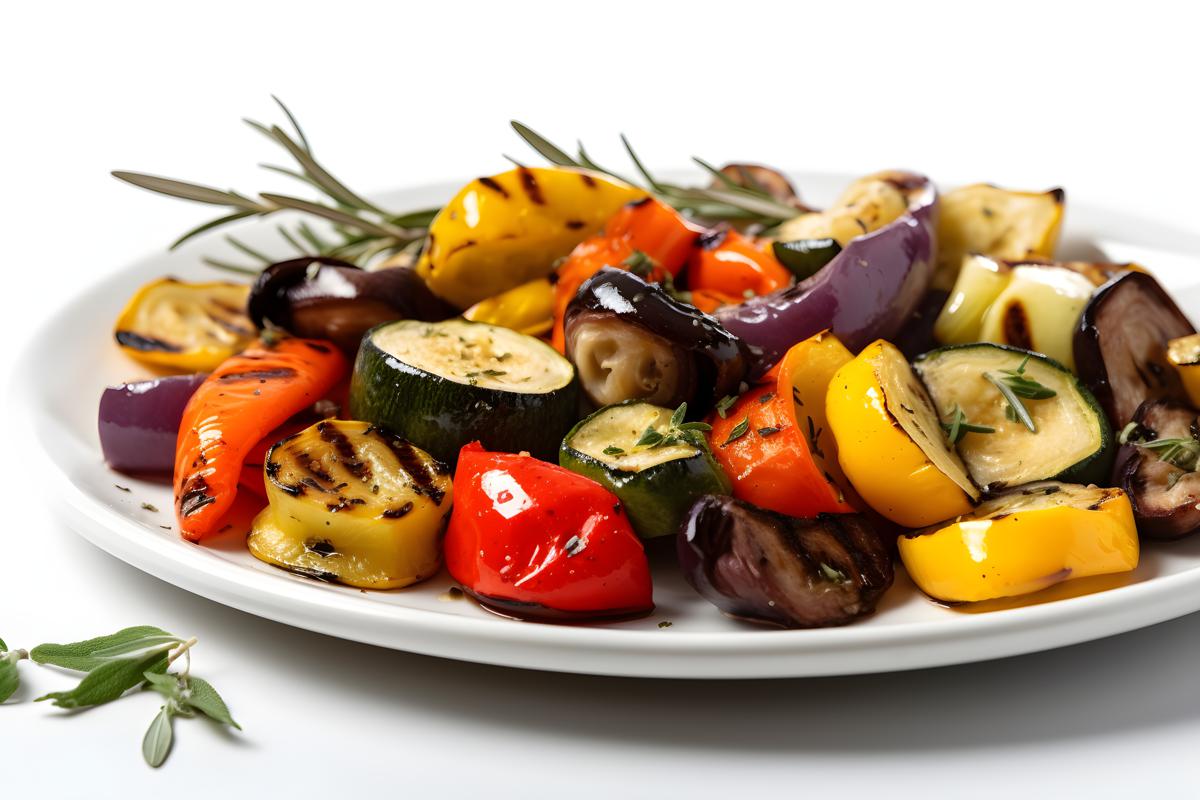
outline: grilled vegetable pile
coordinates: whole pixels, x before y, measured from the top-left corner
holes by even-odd
[[[230,236],[234,248],[265,261],[252,283],[153,281],[136,292],[113,326],[119,350],[161,375],[106,390],[98,423],[105,457],[114,470],[173,479],[178,531],[193,543],[244,537],[252,555],[293,574],[373,591],[397,589],[428,579],[443,569],[483,606],[506,616],[556,622],[624,619],[654,610],[651,555],[674,552],[685,580],[724,613],[752,623],[792,629],[843,625],[872,614],[894,580],[895,555],[924,594],[947,605],[1026,596],[1065,580],[1133,571],[1148,540],[1185,538],[1200,528],[1200,335],[1148,268],[1140,265],[1053,260],[1066,200],[1063,191],[1014,191],[980,183],[941,194],[925,175],[890,170],[858,179],[824,210],[810,207],[778,170],[742,163],[710,167],[708,186],[680,186],[655,177],[633,156],[642,186],[568,153],[518,123],[517,132],[551,163],[473,179],[440,209],[390,212],[354,193],[313,160],[303,134],[262,127],[297,160],[300,178],[324,194],[316,201],[265,192],[257,197],[132,173],[117,176],[148,189],[233,210],[184,238],[241,218],[292,209],[310,219],[278,231],[298,253],[276,261]],[[235,501],[256,511],[248,530],[236,521]]]

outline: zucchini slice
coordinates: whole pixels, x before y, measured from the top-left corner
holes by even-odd
[[[452,484],[448,467],[401,438],[364,422],[325,420],[275,444],[267,453],[264,468],[269,506],[256,517],[247,543],[251,553],[261,560],[306,576],[363,588],[386,589],[403,587],[429,577],[439,571],[441,554],[440,541],[452,504]]]
[[[981,503],[973,513],[899,537],[899,552],[907,572],[919,588],[933,598],[948,602],[973,602],[1035,592],[1068,579],[1131,571],[1139,562],[1139,542],[1129,498],[1121,489],[1043,481],[1013,489]]]
[[[702,434],[676,428],[671,410],[636,400],[631,400],[601,409],[577,424],[563,440],[559,454],[559,465],[596,481],[612,491],[622,502],[636,532],[643,538],[673,535],[695,499],[706,494],[724,495],[731,492],[730,482],[713,457]]]
[[[479,439],[488,450],[515,452],[527,451],[537,457],[552,460],[564,435],[578,418],[578,392],[574,369],[568,361],[542,341],[507,328],[458,319],[435,323],[406,320],[380,325],[365,334],[352,375],[349,403],[352,416],[377,424],[417,444],[438,458],[453,465],[463,444]]]
[[[976,483],[990,491],[1046,479],[1106,484],[1115,451],[1113,433],[1096,399],[1066,367],[1043,355],[1004,345],[977,343],[940,348],[920,356],[914,366],[933,398],[940,417],[950,423],[959,409],[966,424],[992,429],[993,433],[965,432],[957,442],[957,449]],[[1021,399],[1037,432],[1007,412],[1008,404],[996,382],[1023,370],[1022,375],[1055,393],[1043,399]]]

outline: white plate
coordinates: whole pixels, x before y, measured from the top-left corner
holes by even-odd
[[[36,337],[18,372],[27,379],[16,405],[45,451],[55,505],[75,530],[111,554],[155,576],[210,599],[290,625],[392,648],[484,663],[582,673],[683,678],[742,678],[847,674],[917,668],[995,658],[1062,646],[1126,631],[1200,610],[1200,539],[1171,545],[1149,544],[1137,572],[1114,589],[982,614],[944,608],[922,597],[902,573],[874,617],[845,628],[802,631],[759,630],[727,619],[688,589],[667,557],[655,558],[655,613],[644,620],[609,625],[572,627],[518,622],[495,617],[466,600],[446,599],[450,581],[444,575],[419,586],[392,592],[364,592],[310,581],[259,563],[246,552],[240,536],[224,536],[216,546],[192,546],[161,526],[172,525],[170,488],[119,476],[102,464],[96,433],[96,404],[103,386],[147,375],[113,346],[109,332],[116,314],[138,285],[163,274],[212,279],[216,273],[198,263],[200,252],[214,254],[222,247],[216,238],[199,241],[177,253],[151,256],[105,278],[59,312]],[[1200,237],[1120,214],[1070,206],[1062,256],[1140,262],[1151,267],[1193,317],[1200,317],[1200,282],[1194,275]],[[444,201],[456,187],[445,185],[398,192],[384,199],[394,208],[418,208]],[[840,176],[800,175],[798,182],[808,199],[829,200],[848,179]],[[240,226],[239,237],[269,252],[284,253],[269,227],[253,222]]]

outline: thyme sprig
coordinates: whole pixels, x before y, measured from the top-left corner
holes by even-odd
[[[189,230],[171,244],[171,250],[196,237],[248,217],[264,217],[284,211],[298,212],[305,218],[291,226],[280,224],[275,230],[286,245],[298,255],[322,255],[340,258],[363,266],[375,260],[414,250],[423,240],[437,208],[403,213],[385,210],[348,187],[315,159],[310,142],[293,114],[279,98],[272,96],[291,126],[291,132],[247,118],[243,122],[281,148],[295,165],[259,164],[263,169],[295,180],[321,195],[315,199],[264,191],[253,196],[233,190],[224,190],[200,184],[131,171],[114,171],[111,175],[132,185],[167,196],[227,208],[227,213]],[[253,275],[277,259],[227,235],[224,241],[258,263],[249,265],[205,257],[204,262],[219,269]],[[322,237],[310,223],[321,221],[327,232]]]
[[[659,199],[688,215],[711,221],[754,222],[766,226],[773,226],[800,213],[797,209],[772,197],[748,169],[739,171],[744,184],[737,182],[703,159],[694,156],[692,161],[715,178],[716,185],[708,188],[683,186],[662,180],[649,171],[624,133],[619,138],[641,181],[636,180],[601,166],[591,159],[581,142],[577,142],[577,155],[573,156],[521,122],[514,120],[511,124],[518,135],[536,152],[552,164],[559,166],[585,168],[605,174],[624,182],[642,186]]]

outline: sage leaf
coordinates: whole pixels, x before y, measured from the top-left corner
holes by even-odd
[[[240,730],[241,726],[233,719],[224,701],[212,686],[208,682],[196,677],[190,677],[188,680],[190,691],[184,698],[184,703],[191,708],[201,712],[213,720]]]
[[[157,691],[167,697],[177,699],[181,698],[183,686],[179,676],[174,673],[146,671],[143,675],[149,689]]]
[[[16,659],[10,660],[7,656],[0,660],[0,703],[7,701],[15,692],[19,686],[19,677]]]
[[[149,727],[143,739],[142,748],[143,755],[147,763],[153,767],[159,767],[165,760],[171,749],[173,735],[170,709],[164,705]]]
[[[98,649],[92,653],[94,658],[106,660],[121,656],[132,658],[158,650],[169,649],[183,642],[183,640],[171,634],[151,634],[134,640]]]
[[[39,697],[36,701],[51,700],[55,706],[68,709],[98,705],[118,699],[128,691],[144,683],[145,671],[164,672],[168,664],[168,655],[164,650],[144,656],[140,659],[105,660],[93,667],[75,689],[50,693]]]
[[[109,659],[96,656],[97,651],[111,649],[146,637],[155,636],[171,637],[168,632],[153,626],[136,626],[121,630],[110,635],[67,644],[40,644],[29,653],[33,661],[40,664],[48,664],[74,670],[87,672],[109,661]]]

